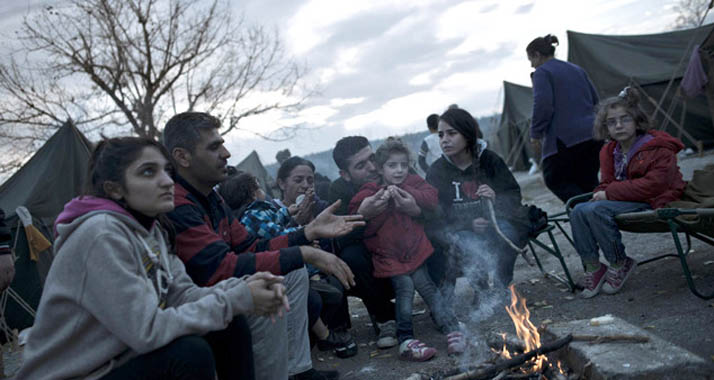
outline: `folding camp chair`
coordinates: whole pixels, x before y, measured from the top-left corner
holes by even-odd
[[[619,229],[623,231],[638,233],[663,233],[670,232],[674,241],[677,254],[669,253],[658,256],[639,262],[638,265],[644,265],[668,257],[678,257],[688,285],[692,293],[698,297],[706,300],[714,298],[714,291],[709,294],[705,294],[698,290],[692,276],[686,259],[691,250],[691,237],[694,237],[714,247],[714,209],[706,208],[685,209],[681,208],[660,208],[660,209],[637,212],[625,213],[616,216],[615,219]],[[576,204],[592,198],[592,193],[587,193],[569,199],[566,205],[566,212],[569,216],[571,210]],[[687,249],[683,250],[678,233],[685,233]],[[561,259],[561,263],[566,271],[565,264]]]
[[[539,269],[544,276],[552,278],[561,283],[567,286],[570,291],[573,292],[581,287],[574,282],[553,233],[556,228],[559,229],[569,242],[573,245],[572,239],[563,227],[563,223],[569,222],[569,219],[565,211],[547,216],[548,224],[529,238],[528,245]],[[564,271],[565,278],[554,273],[550,273],[545,271],[537,254],[534,245],[541,248],[558,259]],[[546,233],[551,244],[550,246],[545,243],[538,240],[538,238],[542,233]]]

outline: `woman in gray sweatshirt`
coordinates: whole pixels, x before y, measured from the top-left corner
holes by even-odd
[[[159,220],[164,213],[173,209],[173,184],[168,153],[160,144],[148,139],[126,137],[106,140],[99,143],[92,155],[88,177],[87,195],[74,199],[67,204],[55,223],[54,260],[46,281],[36,319],[24,351],[24,362],[17,379],[117,379],[122,378],[211,379],[250,378],[254,377],[250,333],[242,314],[275,314],[285,305],[279,277],[263,273],[244,278],[229,278],[211,287],[198,288],[187,275],[182,262],[171,251]]]

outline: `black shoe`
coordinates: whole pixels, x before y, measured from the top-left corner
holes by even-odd
[[[339,379],[339,371],[318,371],[313,368],[305,372],[291,376],[290,375],[289,380],[335,380]]]
[[[317,340],[317,344],[318,350],[323,351],[334,350],[335,355],[340,358],[348,358],[354,356],[358,353],[358,348],[351,335],[347,331],[341,332],[337,332],[330,330],[327,338],[323,340]]]

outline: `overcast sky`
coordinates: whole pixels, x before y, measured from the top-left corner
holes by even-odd
[[[332,148],[339,137],[358,134],[371,139],[425,130],[425,118],[431,113],[439,113],[455,102],[478,117],[500,112],[502,104],[501,88],[504,80],[530,86],[530,70],[524,48],[533,38],[550,33],[556,35],[562,43],[556,50],[556,58],[567,59],[567,30],[600,34],[637,34],[656,33],[669,30],[676,16],[672,9],[678,0],[509,0],[505,1],[487,0],[467,1],[445,0],[235,0],[230,3],[250,22],[276,28],[280,33],[288,52],[310,68],[307,80],[321,89],[321,94],[310,99],[298,119],[285,120],[278,114],[253,117],[245,121],[242,127],[261,131],[302,121],[310,128],[291,141],[276,143],[251,138],[238,132],[227,136],[228,146],[233,154],[231,163],[235,164],[255,148],[265,164],[274,162],[275,152],[286,147],[300,155]],[[31,6],[42,2],[34,0],[1,0],[0,19],[6,31]]]

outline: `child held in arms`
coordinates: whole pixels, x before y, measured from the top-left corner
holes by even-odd
[[[601,180],[589,202],[577,204],[571,213],[570,220],[575,246],[585,268],[583,298],[595,297],[601,290],[608,294],[614,294],[620,290],[637,265],[634,259],[626,255],[620,232],[615,221],[615,215],[658,208],[680,198],[686,185],[678,168],[676,153],[684,147],[682,142],[663,131],[652,130],[652,125],[647,115],[640,106],[640,96],[636,90],[627,87],[617,96],[600,102],[594,125],[595,138],[610,140],[600,151],[600,164]],[[610,266],[600,263],[598,249],[602,251]]]
[[[269,239],[295,231],[302,227],[293,219],[299,212],[301,205],[314,197],[313,189],[309,187],[300,205],[294,204],[287,207],[281,207],[276,200],[269,199],[255,176],[247,172],[239,171],[220,184],[219,191],[234,212],[234,216],[239,220],[250,234],[265,239]],[[346,358],[356,355],[358,350],[356,343],[344,326],[333,326],[344,322],[334,317],[345,300],[344,289],[336,278],[325,274],[308,264],[307,267],[310,278],[310,292],[308,296],[308,322],[319,351],[333,350],[337,357]],[[284,163],[293,160],[302,160],[298,157],[293,157]],[[332,328],[325,323],[331,322]]]
[[[376,195],[379,203],[386,204],[385,211],[368,221],[364,235],[364,241],[372,256],[375,277],[389,277],[393,285],[396,297],[397,336],[400,344],[399,350],[401,359],[416,361],[427,361],[436,354],[436,349],[425,344],[414,338],[412,319],[413,298],[415,288],[427,304],[439,329],[447,335],[449,353],[457,354],[463,352],[465,346],[463,336],[458,330],[458,322],[451,309],[443,308],[441,293],[431,279],[424,261],[433,253],[433,248],[426,236],[423,225],[416,219],[423,211],[433,211],[438,205],[438,195],[436,189],[410,170],[410,152],[400,139],[391,137],[376,150],[375,161],[381,178],[379,183],[373,182],[365,183],[350,203],[350,212],[356,212],[364,198]]]

